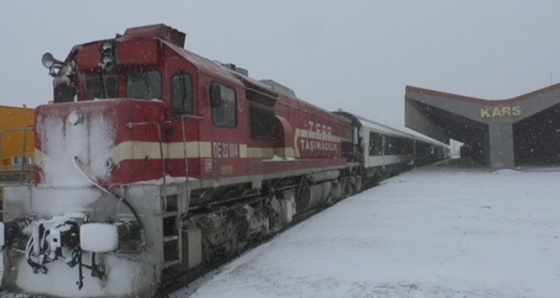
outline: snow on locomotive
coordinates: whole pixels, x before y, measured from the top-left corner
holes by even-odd
[[[43,56],[43,63],[54,78],[54,104],[39,106],[36,110],[36,184],[4,188],[4,222],[0,224],[0,245],[4,247],[3,288],[9,291],[67,297],[151,297],[168,281],[179,275],[188,274],[225,257],[235,255],[249,245],[286,227],[292,220],[318,207],[327,205],[362,190],[365,183],[373,179],[364,163],[362,129],[346,117],[320,109],[296,98],[293,91],[273,81],[258,81],[250,78],[243,69],[210,61],[184,49],[185,34],[163,24],[129,29],[114,38],[75,46],[64,61],[58,61],[48,53]]]

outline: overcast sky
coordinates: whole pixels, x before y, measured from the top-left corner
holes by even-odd
[[[404,128],[404,102],[405,86],[409,85],[488,99],[501,99],[520,95],[560,81],[560,0],[536,0],[406,1],[344,0],[334,1],[276,0],[123,1],[4,1],[0,2],[0,55],[2,59],[0,104],[18,106],[25,104],[34,107],[52,99],[52,79],[39,62],[43,53],[49,52],[62,61],[74,45],[112,37],[130,27],[160,23],[164,23],[188,34],[185,48],[209,59],[232,63],[248,69],[251,76],[257,79],[273,79],[294,89],[298,97],[329,110],[343,109],[397,128]]]

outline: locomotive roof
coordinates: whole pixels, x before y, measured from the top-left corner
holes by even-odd
[[[218,63],[198,55],[174,44],[168,41],[159,39],[163,43],[183,58],[195,65],[198,71],[206,74],[210,74],[224,80],[237,83],[235,84],[243,85],[243,83],[230,71]]]
[[[196,67],[197,71],[204,74],[238,87],[244,88],[248,91],[256,91],[270,97],[274,100],[287,101],[294,101],[301,105],[309,107],[325,113],[324,116],[329,115],[334,116],[328,111],[312,104],[295,96],[293,90],[291,93],[281,88],[275,88],[269,84],[259,81],[226,66],[194,53],[184,48],[185,34],[177,30],[163,24],[152,25],[126,29],[125,35],[117,35],[116,40],[127,40],[139,38],[157,39],[169,49]],[[96,42],[91,42],[75,47],[80,47]],[[285,89],[290,89],[284,86]],[[277,85],[281,85],[275,82]]]
[[[253,90],[275,99],[282,97],[300,102],[303,104],[328,113],[328,111],[297,98],[292,90],[276,82],[269,80],[273,83],[267,83],[254,79],[227,66],[194,53],[184,48],[186,34],[163,24],[152,25],[130,28],[125,31],[124,35],[117,34],[116,40],[123,41],[134,39],[156,39],[179,56],[195,66],[198,72],[239,87],[245,87],[248,91]],[[97,43],[104,40],[100,40],[75,46],[70,55],[78,48],[91,44]]]
[[[255,89],[268,95],[275,98],[281,93],[290,98],[302,101],[294,96],[287,95],[277,91],[271,86],[227,67],[217,62],[208,59],[162,39],[162,42],[179,55],[191,63],[195,65],[200,72],[203,73],[219,77],[226,80],[233,81],[241,85],[245,85],[249,89]]]
[[[196,66],[200,72],[214,76],[217,76],[222,79],[234,82],[248,89],[255,88],[262,92],[264,92],[271,96],[281,99],[282,97],[291,99],[318,110],[324,111],[326,114],[330,114],[330,112],[320,107],[314,105],[304,100],[275,90],[270,86],[262,82],[228,68],[220,64],[185,49],[165,40],[160,40],[179,55]]]

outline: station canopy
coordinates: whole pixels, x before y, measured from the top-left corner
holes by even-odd
[[[461,157],[477,163],[485,164],[493,168],[512,168],[518,166],[551,164],[560,165],[560,83],[513,98],[498,100],[488,100],[415,87],[407,86],[405,98],[405,126],[418,132],[445,143],[449,144],[451,138],[464,144],[461,148]]]

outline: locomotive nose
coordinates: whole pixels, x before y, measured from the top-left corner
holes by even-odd
[[[41,175],[38,179],[38,184],[47,184],[51,186],[83,186],[91,183],[76,171],[74,156],[77,156],[85,172],[96,181],[105,183],[110,182],[115,164],[114,159],[111,155],[111,149],[115,142],[115,124],[118,118],[115,114],[115,104],[110,102],[103,102],[99,101],[81,105],[73,103],[64,104],[63,108],[48,105],[39,107],[37,112],[36,127],[38,137],[43,141],[37,144],[38,155],[37,162],[41,171]]]

